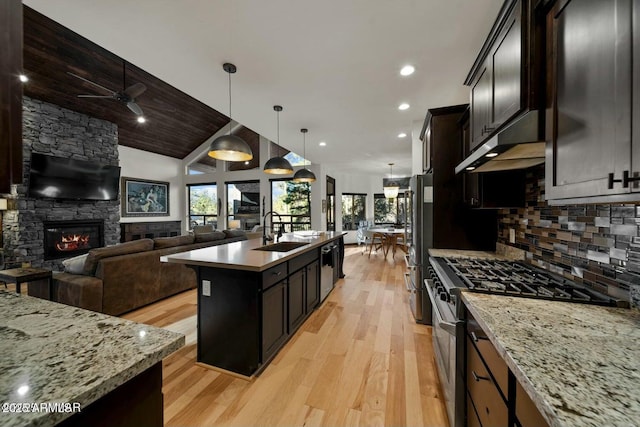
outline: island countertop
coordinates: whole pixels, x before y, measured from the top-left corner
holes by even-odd
[[[462,292],[463,301],[471,312],[539,410],[552,426],[623,426],[640,425],[640,323],[640,312],[626,309],[466,292]]]
[[[82,409],[157,363],[184,345],[184,335],[118,318],[36,298],[0,291],[0,387],[0,403],[4,405],[0,414],[0,425],[7,427],[30,426],[53,426],[73,414],[62,412],[9,412],[11,403],[45,404],[52,403],[78,403]]]
[[[317,234],[305,236],[294,233],[285,234],[279,241],[284,242],[296,242],[307,243],[303,246],[286,252],[275,252],[254,250],[262,246],[262,239],[254,239],[229,243],[223,245],[213,246],[164,256],[160,258],[164,262],[180,263],[190,265],[261,272],[303,253],[338,239],[347,233],[341,232],[321,232]]]

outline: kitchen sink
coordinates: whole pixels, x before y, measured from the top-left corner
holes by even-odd
[[[258,248],[254,248],[254,250],[266,251],[277,252],[287,252],[292,250],[303,246],[308,245],[308,243],[300,242],[280,242],[278,243],[270,244]]]

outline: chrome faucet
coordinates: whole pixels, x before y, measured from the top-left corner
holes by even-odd
[[[274,239],[272,237],[268,237],[266,233],[266,220],[267,216],[271,215],[271,220],[272,226],[273,228],[273,215],[277,215],[281,223],[282,221],[280,214],[274,211],[270,211],[266,213],[265,214],[263,218],[263,245],[266,245],[268,241],[270,241]],[[282,235],[282,225],[278,228],[278,232],[276,238],[276,244]]]

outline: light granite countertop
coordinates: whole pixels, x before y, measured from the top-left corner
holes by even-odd
[[[0,291],[0,383],[0,424],[4,427],[33,426],[52,426],[73,414],[60,412],[10,412],[10,403],[78,403],[83,408],[152,366],[184,345],[184,335],[118,318],[36,298]]]
[[[547,421],[553,426],[640,426],[640,312],[633,310],[533,299],[462,292],[462,299]]]
[[[265,270],[320,246],[338,239],[347,233],[341,232],[319,232],[319,234],[304,236],[297,233],[288,233],[281,238],[279,242],[296,242],[305,243],[304,246],[285,252],[277,252],[254,250],[262,246],[262,239],[254,239],[230,243],[223,245],[214,246],[178,253],[161,257],[161,261],[209,267],[243,270],[260,272]]]

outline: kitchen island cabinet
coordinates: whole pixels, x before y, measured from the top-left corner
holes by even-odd
[[[462,292],[462,299],[470,315],[475,320],[479,331],[468,325],[468,332],[485,333],[475,344],[471,338],[468,343],[476,349],[481,345],[494,350],[509,370],[506,396],[499,378],[500,368],[496,368],[487,359],[483,361],[491,379],[510,410],[510,426],[517,419],[517,425],[524,427],[548,424],[552,426],[625,426],[636,425],[640,419],[640,397],[637,392],[640,387],[640,312],[627,309],[467,292]]]
[[[636,63],[640,56],[639,17],[640,11],[636,2],[626,0],[594,1],[558,0],[548,12],[546,21],[548,69],[547,76],[546,161],[546,199],[553,204],[636,201],[640,199],[640,159],[640,141],[636,127],[640,125],[640,89],[640,68]]]
[[[316,307],[319,302],[320,271],[319,264],[321,246],[337,239],[342,245],[343,233],[329,232],[314,236],[299,237],[294,234],[285,235],[281,241],[298,242],[303,246],[286,252],[262,251],[260,239],[242,241],[165,256],[161,259],[166,262],[182,263],[193,268],[197,272],[198,297],[197,362],[247,377],[260,373]]]
[[[163,423],[162,359],[184,346],[185,335],[78,308],[0,290],[0,400],[3,405],[0,415],[0,424],[5,427],[34,426],[154,426],[161,427]],[[50,409],[56,404],[60,405],[58,410]]]

